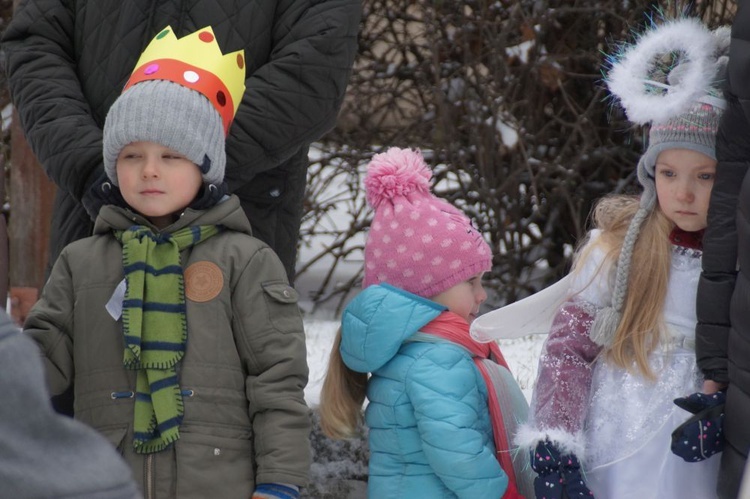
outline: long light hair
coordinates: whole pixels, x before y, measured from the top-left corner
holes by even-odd
[[[341,337],[341,329],[339,327],[330,354],[327,373],[321,391],[320,414],[322,431],[329,437],[335,439],[352,438],[363,420],[362,409],[366,393],[368,374],[353,371],[344,364],[340,351]]]
[[[669,237],[673,224],[656,204],[650,215],[643,221],[633,251],[626,293],[620,322],[615,333],[613,344],[605,353],[615,364],[630,371],[634,365],[647,378],[654,379],[654,375],[649,366],[648,357],[658,344],[664,329],[663,313],[668,284],[671,261],[671,245]],[[607,254],[604,268],[614,269],[621,250],[629,224],[639,207],[639,198],[635,196],[613,195],[600,199],[593,212],[594,225],[602,231],[598,242]],[[587,251],[578,254],[577,261],[585,259]]]

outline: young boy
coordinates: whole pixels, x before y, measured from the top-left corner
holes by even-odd
[[[288,284],[284,269],[273,250],[252,236],[250,225],[236,197],[222,195],[225,161],[224,138],[244,89],[243,53],[221,54],[210,27],[177,40],[169,27],[158,34],[144,52],[124,91],[109,111],[104,129],[104,167],[111,182],[102,194],[112,203],[101,210],[92,237],[69,244],[57,261],[39,302],[32,311],[24,327],[43,349],[52,395],[75,386],[75,417],[103,433],[128,461],[146,497],[296,498],[307,479],[309,464],[309,418],[303,392],[307,379],[305,340],[295,292]]]

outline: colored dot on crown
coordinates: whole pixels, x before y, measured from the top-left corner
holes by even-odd
[[[144,73],[147,75],[151,75],[155,73],[159,70],[159,65],[154,63],[149,65],[145,68]]]
[[[214,39],[213,35],[209,32],[205,31],[199,34],[199,39],[204,42],[207,43],[211,43]]]
[[[195,83],[199,80],[199,76],[196,72],[192,71],[186,71],[183,73],[183,77],[187,82],[191,83]]]

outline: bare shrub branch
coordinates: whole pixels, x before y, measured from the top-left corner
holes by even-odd
[[[491,307],[516,300],[557,280],[568,270],[574,245],[586,232],[591,202],[610,191],[636,191],[634,168],[644,145],[645,130],[631,128],[620,109],[613,105],[602,82],[603,55],[646,26],[660,4],[644,1],[551,1],[531,2],[366,0],[359,54],[338,128],[326,137],[320,157],[311,169],[301,244],[310,248],[312,239],[324,233],[331,241],[318,253],[300,263],[300,276],[325,257],[333,262],[311,299],[319,301],[342,299],[362,275],[345,279],[336,277],[341,263],[361,267],[364,233],[370,221],[360,183],[370,156],[390,146],[421,148],[432,167],[437,192],[467,212],[487,236],[495,253],[494,268],[486,283],[494,292]],[[729,1],[671,2],[660,6],[666,17],[684,11],[705,18],[711,27],[731,23],[733,8]],[[334,213],[348,221],[341,227],[332,227],[327,217]],[[337,184],[335,198],[320,197]]]

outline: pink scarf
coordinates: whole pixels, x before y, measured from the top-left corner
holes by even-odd
[[[484,343],[477,342],[470,337],[469,330],[469,324],[460,316],[447,310],[429,323],[420,329],[424,333],[431,334],[450,341],[465,348],[472,354],[474,362],[486,383],[489,396],[488,404],[493,431],[493,437],[496,449],[496,457],[502,468],[509,477],[509,485],[502,499],[523,498],[517,491],[515,474],[510,453],[501,451],[510,449],[496,391],[488,371],[482,360],[489,359],[508,369],[508,366],[496,342]]]

